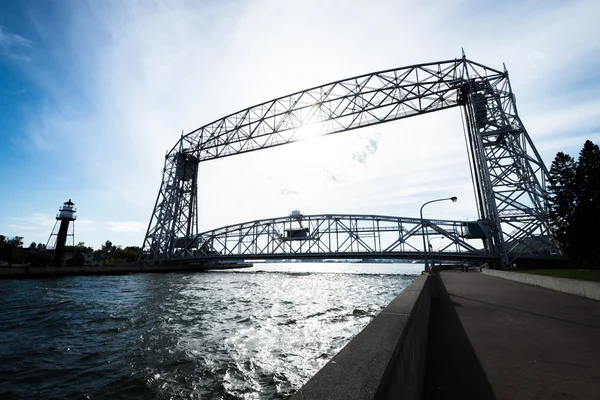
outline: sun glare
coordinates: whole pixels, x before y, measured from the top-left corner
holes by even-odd
[[[311,124],[307,124],[302,126],[297,130],[296,135],[299,140],[305,140],[314,138],[321,135],[321,124],[315,123]]]

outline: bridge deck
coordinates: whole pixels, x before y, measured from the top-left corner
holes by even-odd
[[[432,302],[424,396],[427,399],[469,398],[524,399],[542,398],[547,399],[597,399],[600,379],[600,301],[593,300],[472,272],[443,271],[437,279],[437,293]]]

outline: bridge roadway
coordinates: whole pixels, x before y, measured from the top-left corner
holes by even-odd
[[[362,259],[366,260],[387,259],[417,261],[428,259],[434,263],[472,262],[477,263],[500,263],[501,259],[498,253],[484,250],[479,242],[489,234],[489,227],[485,221],[438,220],[378,215],[348,214],[327,214],[305,215],[297,213],[287,216],[250,221],[206,231],[195,236],[180,238],[174,241],[168,257],[161,258],[163,263],[182,264],[209,262],[239,262],[256,260],[325,259]],[[515,242],[508,246],[511,250],[507,254],[511,263],[517,260],[560,260],[560,256],[546,257],[537,249],[533,251]],[[145,251],[140,259],[144,263],[156,264],[160,262],[151,251]],[[441,239],[435,248],[431,244],[434,239]],[[424,243],[429,243],[428,252],[424,252]]]
[[[327,260],[359,260],[376,262],[378,260],[396,260],[398,263],[416,261],[424,262],[426,255],[422,252],[407,251],[405,252],[388,252],[367,254],[363,252],[349,253],[309,253],[287,254],[247,254],[242,256],[238,255],[218,255],[184,259],[166,260],[163,264],[181,265],[209,263],[225,264],[230,263],[250,263],[254,261],[275,261],[308,260],[319,262]],[[459,263],[472,263],[476,265],[498,263],[498,258],[478,253],[452,252],[428,252],[427,257],[431,265]],[[566,259],[559,257],[517,257],[512,261],[519,265],[562,265]]]
[[[194,258],[168,260],[163,263],[168,264],[185,264],[201,262],[246,262],[267,260],[272,261],[309,260],[319,261],[330,260],[374,260],[398,260],[398,262],[423,261],[426,257],[423,252],[406,251],[404,252],[396,252],[368,253],[360,252],[336,253],[297,253],[267,254],[223,255],[210,255]],[[474,254],[459,252],[431,252],[426,254],[430,263],[437,264],[441,262],[446,263],[459,262],[488,263],[497,262],[498,258],[482,254]]]
[[[423,399],[597,399],[600,388],[600,307],[599,301],[473,272],[443,271],[436,279],[437,293],[432,297]]]

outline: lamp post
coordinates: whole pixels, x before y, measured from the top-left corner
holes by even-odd
[[[455,196],[447,198],[442,198],[429,201],[423,204],[420,209],[421,228],[423,232],[423,242],[425,261],[425,271],[430,271],[427,251],[426,231],[426,227],[424,226],[423,213],[423,209],[426,205],[431,203],[443,201],[450,200],[453,202],[457,202],[457,198],[458,197]]]

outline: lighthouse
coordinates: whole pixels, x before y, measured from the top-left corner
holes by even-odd
[[[69,236],[71,239],[72,245],[74,248],[74,222],[76,219],[76,209],[73,202],[70,199],[59,208],[59,212],[56,216],[56,222],[52,232],[48,241],[49,245],[55,236],[54,252],[52,265],[57,266],[62,266],[64,261],[65,245]]]

